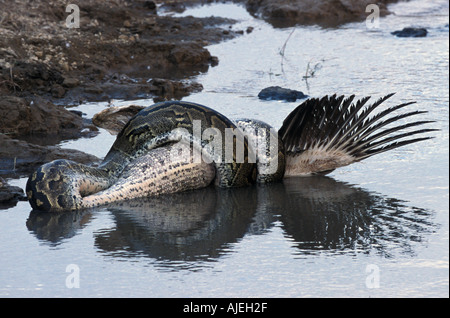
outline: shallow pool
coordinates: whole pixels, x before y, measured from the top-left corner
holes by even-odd
[[[370,28],[365,22],[348,24],[336,29],[305,27],[275,29],[265,22],[253,18],[239,5],[219,4],[190,9],[185,13],[199,16],[224,15],[239,20],[233,29],[246,30],[250,25],[254,30],[235,39],[208,47],[212,54],[219,57],[219,65],[196,77],[205,89],[184,99],[210,106],[230,117],[247,117],[261,119],[279,128],[286,115],[300,103],[260,101],[256,95],[264,87],[277,85],[299,90],[313,97],[331,94],[373,95],[374,99],[391,92],[398,92],[385,105],[415,100],[410,109],[428,110],[425,120],[436,120],[435,139],[394,150],[338,170],[326,177],[288,179],[280,184],[228,190],[208,189],[117,204],[82,213],[49,214],[32,212],[28,202],[19,202],[15,207],[0,211],[0,297],[401,297],[448,297],[449,225],[449,124],[449,57],[448,0],[403,2],[390,7],[396,14],[380,19],[378,28]],[[115,138],[102,130],[97,137],[61,143],[62,147],[75,148],[103,157]],[[389,33],[407,26],[427,27],[429,34],[424,38],[396,38]],[[88,117],[105,107],[104,102],[78,106]],[[27,179],[8,180],[23,187]],[[139,100],[133,104],[151,105],[151,100]],[[128,102],[114,101],[118,105]]]

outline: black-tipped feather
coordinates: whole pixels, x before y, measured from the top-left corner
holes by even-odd
[[[370,137],[365,139],[361,138],[353,143],[354,146],[348,147],[349,152],[352,153],[359,151],[362,148],[366,146],[373,141],[378,139],[384,136],[399,130],[416,126],[429,123],[431,123],[434,121],[417,121],[419,122],[414,122],[407,124],[387,129],[381,132],[371,136]],[[435,129],[428,129],[427,131],[423,131],[421,132],[426,132],[435,131]],[[364,135],[368,135],[367,133]],[[402,136],[405,137],[407,136]],[[373,147],[373,142],[372,145]]]
[[[398,140],[414,135],[435,131],[438,129],[423,129],[392,135],[390,134],[412,127],[431,123],[434,121],[417,121],[380,130],[385,126],[405,118],[426,113],[425,111],[413,111],[386,118],[386,116],[416,102],[410,102],[390,107],[370,117],[369,116],[375,109],[394,94],[389,94],[379,99],[373,104],[366,106],[370,97],[364,97],[353,104],[354,95],[347,98],[343,96],[326,96],[320,99],[310,99],[304,102],[288,115],[279,131],[288,155],[298,154],[313,148],[325,151],[338,151],[354,157],[356,162],[373,155],[409,144],[429,139],[434,137],[422,137],[406,140]]]

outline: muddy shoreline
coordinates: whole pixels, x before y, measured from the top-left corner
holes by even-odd
[[[50,2],[41,0],[30,2],[0,0],[0,95],[0,175],[6,178],[26,176],[40,164],[58,158],[66,158],[87,163],[97,159],[79,152],[61,149],[54,145],[63,140],[94,136],[97,129],[89,119],[82,118],[81,114],[70,111],[70,106],[85,102],[125,99],[152,98],[156,101],[178,99],[203,89],[202,85],[188,78],[218,64],[218,60],[205,47],[234,37],[243,33],[230,30],[235,20],[214,17],[206,18],[178,18],[170,16],[170,12],[177,12],[185,8],[184,4],[143,1],[100,1],[82,0],[77,2],[79,11],[79,27],[71,28],[67,26],[75,20],[67,18],[76,11],[70,10],[66,11],[67,1],[55,0]]]
[[[29,102],[36,95],[57,104],[67,106],[89,101],[97,101],[113,99],[134,99],[138,98],[179,99],[195,91],[202,91],[202,85],[186,78],[208,70],[219,63],[219,57],[212,56],[205,46],[244,35],[246,31],[230,29],[235,20],[217,17],[201,18],[188,17],[176,18],[171,13],[184,11],[187,7],[215,1],[188,0],[180,1],[125,0],[103,1],[78,0],[78,25],[72,25],[76,12],[67,7],[67,1],[61,0],[46,1],[40,0],[29,2],[0,0],[3,11],[0,15],[0,94],[4,96],[11,95],[24,98]],[[370,0],[345,0],[323,1],[301,0],[292,1],[254,0],[236,0],[254,16],[265,19],[275,25],[318,24],[322,26],[337,25],[352,21],[363,21],[367,15],[365,9]],[[387,14],[386,4],[395,0],[378,1],[381,16]]]
[[[26,176],[40,164],[59,158],[65,158],[86,163],[97,162],[98,158],[73,150],[60,149],[57,144],[62,140],[94,136],[97,130],[90,120],[82,117],[79,113],[70,111],[70,106],[86,102],[119,99],[129,100],[153,97],[154,101],[178,99],[203,89],[202,85],[192,80],[192,76],[204,72],[220,63],[220,57],[212,57],[206,46],[247,34],[252,30],[235,30],[232,26],[236,21],[220,17],[198,18],[190,17],[175,17],[170,14],[183,11],[190,6],[213,2],[197,0],[174,1],[148,0],[127,1],[123,0],[78,0],[76,9],[67,7],[67,0],[36,0],[31,2],[0,0],[0,95],[0,175],[5,179]],[[277,28],[299,24],[318,24],[324,27],[336,26],[342,23],[364,20],[366,16],[365,7],[368,1],[346,0],[322,1],[298,0],[294,1],[248,0],[234,0],[247,8],[250,14],[267,21]],[[394,0],[379,1],[381,15],[387,14],[386,4]],[[78,10],[80,20],[76,20]]]
[[[231,31],[225,32],[224,28],[234,24],[233,20],[218,18],[177,18],[159,15],[154,1],[134,1],[130,3],[123,1],[78,1],[79,17],[79,27],[70,27],[72,11],[66,12],[66,1],[56,0],[49,5],[44,1],[33,1],[32,5],[16,4],[16,8],[8,7],[2,15],[0,27],[0,94],[11,95],[28,98],[37,95],[59,104],[67,105],[116,98],[128,99],[158,96],[165,99],[180,98],[187,95],[193,90],[201,89],[200,85],[181,80],[197,73],[207,71],[210,66],[217,64],[217,58],[211,56],[205,45],[233,38],[235,34]]]

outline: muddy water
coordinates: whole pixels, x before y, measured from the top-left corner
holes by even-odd
[[[389,152],[336,171],[328,177],[286,180],[283,184],[225,191],[211,189],[113,205],[82,213],[68,213],[60,215],[33,213],[26,201],[0,213],[0,266],[0,296],[5,297],[101,296],[188,297],[401,297],[448,297],[448,192],[448,118],[449,92],[448,1],[411,1],[390,6],[396,14],[379,20],[379,28],[370,28],[364,23],[347,24],[337,30],[306,27],[275,29],[268,24],[250,17],[241,6],[223,4],[192,9],[184,13],[198,16],[221,15],[241,20],[233,28],[244,30],[250,25],[254,31],[239,38],[209,47],[211,54],[219,57],[220,64],[196,79],[204,85],[204,91],[185,99],[210,106],[230,117],[250,117],[264,120],[279,128],[284,118],[298,103],[259,101],[256,96],[263,87],[275,85],[296,89],[315,97],[333,93],[380,96],[392,92],[398,92],[385,106],[412,100],[418,101],[410,108],[429,110],[424,119],[437,121],[435,139]],[[103,130],[97,137],[63,143],[63,147],[75,148],[100,156],[105,155],[115,138]],[[424,38],[396,38],[389,33],[411,25],[426,27],[430,34]],[[79,108],[90,117],[106,104],[83,104]],[[27,181],[20,178],[9,183],[22,186]],[[149,105],[151,100],[133,102]],[[117,105],[128,103],[116,101]]]

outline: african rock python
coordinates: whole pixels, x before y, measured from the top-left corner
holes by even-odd
[[[124,127],[99,167],[92,167],[66,160],[57,160],[39,167],[30,177],[25,187],[32,209],[47,211],[77,210],[124,199],[175,192],[204,187],[208,185],[214,180],[219,187],[236,187],[248,185],[254,182],[270,182],[282,179],[284,172],[284,157],[282,144],[267,124],[259,121],[245,120],[235,121],[241,130],[230,120],[216,111],[198,104],[178,101],[160,103],[147,107],[134,116]],[[179,145],[190,145],[186,154]],[[242,151],[237,151],[240,146]]]

